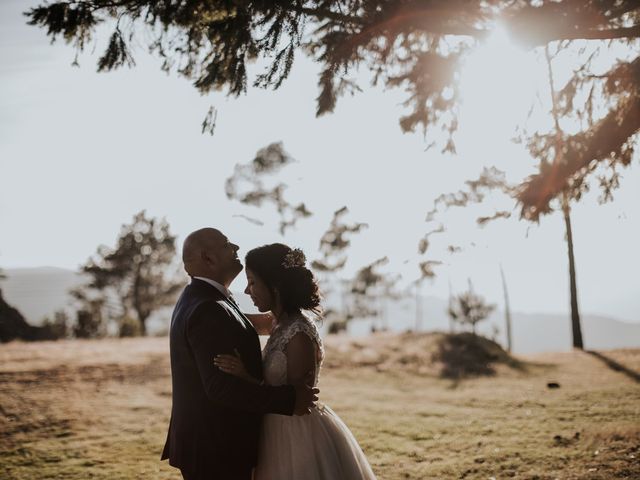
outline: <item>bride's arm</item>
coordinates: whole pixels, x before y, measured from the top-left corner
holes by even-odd
[[[316,348],[314,343],[304,332],[299,332],[293,336],[286,346],[287,366],[287,383],[291,385],[297,385],[304,384],[312,386],[315,375]]]
[[[244,314],[247,318],[253,325],[259,335],[268,335],[271,333],[274,316],[270,313],[259,313],[257,314]]]

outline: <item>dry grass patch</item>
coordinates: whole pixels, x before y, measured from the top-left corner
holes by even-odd
[[[455,380],[440,377],[444,366],[438,358],[438,335],[382,335],[356,340],[338,337],[327,340],[327,364],[321,376],[321,398],[346,421],[362,445],[380,479],[468,478],[575,479],[640,478],[639,450],[640,440],[640,384],[595,356],[580,352],[528,356],[513,363],[508,359],[492,359],[490,376],[473,376]],[[179,473],[159,460],[170,409],[170,383],[167,338],[136,339],[0,345],[0,479],[180,479]],[[600,352],[632,370],[640,366],[639,350]],[[561,388],[548,389],[548,382],[557,382]]]

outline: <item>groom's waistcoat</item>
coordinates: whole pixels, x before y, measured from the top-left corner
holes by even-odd
[[[199,473],[224,471],[225,466],[254,466],[257,461],[257,449],[262,413],[292,414],[295,396],[293,387],[262,387],[224,373],[214,366],[213,360],[216,354],[233,354],[237,349],[248,372],[256,379],[262,379],[262,364],[259,339],[255,329],[238,308],[213,286],[194,278],[183,292],[177,303],[172,316],[170,334],[172,385],[172,408],[170,425],[162,458],[168,458],[171,465],[190,472]]]

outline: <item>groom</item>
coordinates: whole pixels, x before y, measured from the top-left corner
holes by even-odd
[[[250,480],[257,461],[257,450],[262,414],[268,413],[304,415],[317,399],[318,390],[303,386],[262,386],[246,382],[223,372],[214,366],[213,358],[218,354],[233,354],[237,349],[248,372],[255,378],[262,379],[262,362],[258,336],[252,325],[241,312],[227,289],[243,267],[237,255],[238,246],[232,243],[217,229],[205,228],[191,233],[183,244],[183,260],[185,269],[192,279],[179,298],[172,316],[170,331],[170,347],[172,382],[172,409],[168,435],[161,459],[169,458],[169,464],[180,469],[184,480]]]

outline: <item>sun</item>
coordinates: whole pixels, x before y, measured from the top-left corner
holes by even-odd
[[[505,29],[498,25],[487,39],[468,56],[460,71],[461,123],[465,123],[483,135],[507,137],[512,136],[516,126],[525,120],[529,109],[534,102],[544,79],[540,74],[539,65],[534,54],[521,49],[510,39]]]

